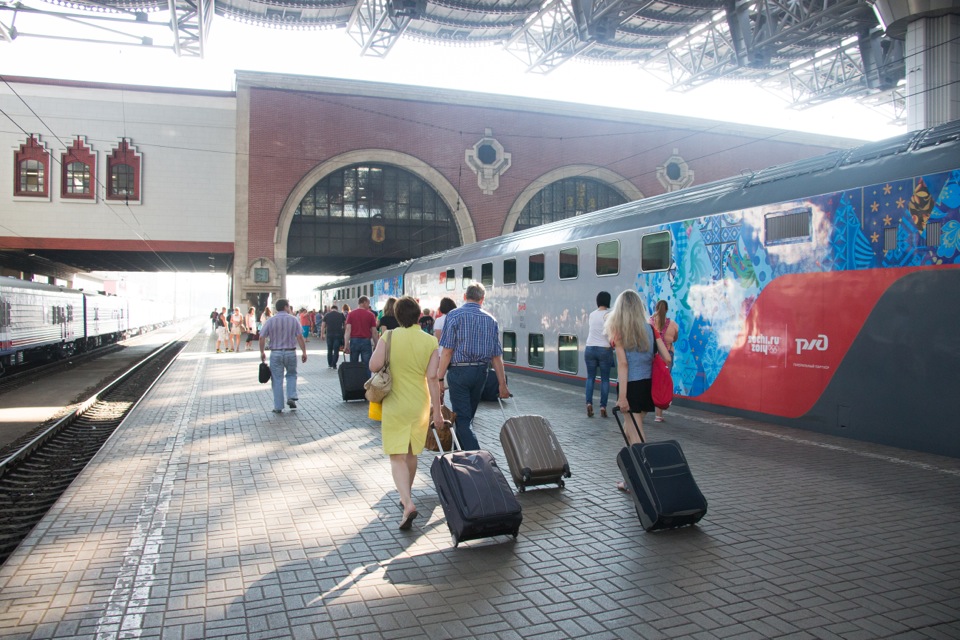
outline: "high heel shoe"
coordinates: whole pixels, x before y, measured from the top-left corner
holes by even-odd
[[[591,418],[593,417],[594,413],[594,412],[592,404],[587,404],[586,407],[587,416]]]
[[[600,416],[603,418],[607,418],[608,416],[606,407],[601,407],[600,410]]]

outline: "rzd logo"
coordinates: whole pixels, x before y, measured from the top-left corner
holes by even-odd
[[[804,351],[813,351],[811,350],[826,351],[828,348],[828,336],[821,334],[812,340],[802,339],[795,339],[796,345],[796,352],[798,356]]]

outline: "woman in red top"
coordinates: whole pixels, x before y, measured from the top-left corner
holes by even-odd
[[[659,332],[661,337],[671,356],[671,360],[667,365],[672,369],[674,352],[674,343],[678,336],[678,325],[665,316],[668,310],[668,303],[664,300],[660,300],[656,305],[654,314],[650,316],[650,324]],[[656,408],[655,422],[664,422],[663,409]]]

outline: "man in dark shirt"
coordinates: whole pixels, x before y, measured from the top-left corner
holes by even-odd
[[[344,344],[344,333],[345,317],[338,309],[338,305],[333,305],[327,313],[323,315],[320,327],[320,335],[321,339],[326,339],[328,351],[327,356],[329,368],[335,370],[338,364],[341,346],[342,348]]]

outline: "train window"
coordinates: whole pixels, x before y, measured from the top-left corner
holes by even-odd
[[[515,332],[508,331],[504,331],[502,341],[503,354],[502,357],[505,362],[516,363],[517,361],[517,338]]]
[[[545,255],[541,253],[539,254],[534,254],[529,256],[528,275],[529,282],[542,282],[545,278]]]
[[[530,334],[528,338],[528,352],[527,357],[529,366],[541,368],[545,367],[544,360],[544,336],[541,334]]]
[[[559,255],[559,277],[561,280],[568,279],[573,279],[578,277],[578,257],[579,250],[575,247],[561,249]]]
[[[616,275],[619,273],[620,247],[619,241],[614,240],[609,242],[601,243],[597,243],[596,256],[596,276]]]
[[[641,270],[645,272],[649,271],[669,270],[671,249],[669,232],[660,232],[643,236],[641,240]]]
[[[559,335],[558,368],[560,371],[577,374],[579,360],[578,345],[578,337],[571,335]]]
[[[897,227],[884,227],[884,252],[887,252],[895,250],[897,246]]]
[[[455,290],[456,286],[456,280],[455,269],[448,269],[445,276],[446,282],[446,290],[450,291]]]
[[[516,261],[515,257],[510,259],[505,259],[503,265],[503,284],[515,284],[517,280],[516,271]]]
[[[493,286],[493,263],[482,263],[481,266],[481,283],[485,286]]]
[[[465,289],[472,284],[473,280],[472,270],[472,266],[464,266],[462,269],[462,288]]]
[[[769,245],[793,242],[809,241],[812,237],[812,212],[810,208],[799,207],[783,212],[773,213],[765,215],[765,244]]]
[[[931,247],[937,247],[940,243],[941,227],[942,223],[940,220],[935,222],[929,222],[926,224],[924,236],[926,246]]]

